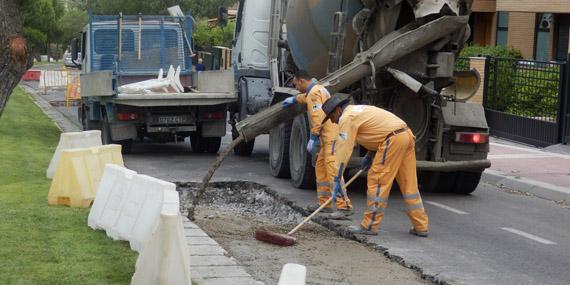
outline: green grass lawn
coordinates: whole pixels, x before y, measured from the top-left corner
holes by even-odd
[[[45,172],[59,138],[59,131],[34,103],[27,94],[18,87],[10,99],[0,121],[0,284],[129,284],[135,265],[136,253],[130,250],[127,243],[114,241],[107,237],[103,231],[94,231],[87,226],[88,209],[74,209],[62,206],[47,206],[47,196],[51,181],[45,178]]]

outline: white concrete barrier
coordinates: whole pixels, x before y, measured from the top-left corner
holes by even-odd
[[[46,173],[47,178],[52,179],[54,174],[62,152],[64,150],[79,148],[86,148],[100,146],[102,145],[101,136],[101,131],[97,130],[90,131],[61,133],[60,139],[56,149],[53,155],[47,170]]]
[[[96,197],[88,219],[88,225],[95,229],[104,229],[112,239],[129,241],[132,249],[139,252],[141,248],[141,244],[149,238],[159,222],[160,212],[165,202],[172,203],[163,199],[171,194],[165,192],[172,192],[177,195],[175,184],[144,175],[140,175],[133,171],[127,169],[109,165],[105,170],[98,192],[102,191]]]
[[[158,226],[153,232],[149,241],[144,243],[137,260],[135,272],[132,278],[131,284],[136,285],[150,285],[159,284],[164,285],[191,284],[190,265],[189,251],[187,245],[182,222],[182,218],[179,212],[179,200],[178,193],[174,191],[165,191],[164,203],[160,216],[160,221]]]
[[[124,167],[110,164],[106,164],[103,175],[92,207],[88,217],[88,226],[94,229],[106,229],[110,232],[116,223],[120,213],[123,201],[133,184],[132,182],[137,173]]]
[[[159,221],[160,215],[166,192],[174,192],[177,196],[176,187],[173,183],[166,182],[146,175],[138,175],[132,181],[133,185],[129,188],[116,224],[118,236],[113,238],[129,240],[132,249],[139,252],[141,247],[141,243],[148,239]]]
[[[111,238],[129,241],[131,248],[139,253],[136,265],[136,269],[131,281],[132,284],[162,284],[166,285],[185,284],[191,285],[189,254],[180,213],[180,206],[179,197],[174,184],[144,175],[140,175],[133,171],[117,165],[105,165],[105,170],[96,196],[88,218],[88,224],[92,229],[104,229]]]
[[[306,267],[298,264],[288,263],[283,266],[280,277],[278,285],[306,285]]]

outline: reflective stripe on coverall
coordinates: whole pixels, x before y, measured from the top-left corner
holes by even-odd
[[[311,127],[311,133],[320,137],[321,148],[318,154],[315,165],[318,202],[320,206],[331,197],[334,178],[338,172],[338,168],[335,162],[333,141],[338,137],[338,125],[328,121],[322,124],[325,114],[322,109],[324,102],[330,98],[329,92],[321,85],[312,83],[305,94],[300,94],[296,97],[297,103],[306,104]],[[337,209],[347,209],[353,207],[347,197],[346,199],[337,199],[336,205]],[[332,207],[332,203],[329,207],[328,208]]]
[[[339,121],[339,138],[336,144],[336,161],[338,165],[346,165],[357,142],[368,150],[376,153],[370,169],[368,172],[367,209],[364,214],[361,226],[370,231],[377,232],[384,214],[393,180],[396,179],[400,187],[406,206],[407,214],[414,228],[418,231],[428,231],[428,218],[425,212],[417,184],[415,148],[415,138],[410,129],[397,134],[393,132],[407,127],[405,122],[392,113],[373,106],[356,105],[346,107]]]

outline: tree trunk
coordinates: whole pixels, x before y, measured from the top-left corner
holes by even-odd
[[[2,113],[9,97],[15,87],[16,87],[25,71],[32,66],[33,62],[27,47],[27,45],[22,33],[22,28],[18,8],[15,0],[0,0],[0,117]]]

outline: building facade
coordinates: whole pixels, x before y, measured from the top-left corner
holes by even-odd
[[[570,41],[570,0],[474,0],[472,8],[473,12],[470,23],[472,29],[471,42],[480,46],[493,45],[509,46],[521,51],[524,58],[548,61],[553,60],[563,61],[568,57]]]

